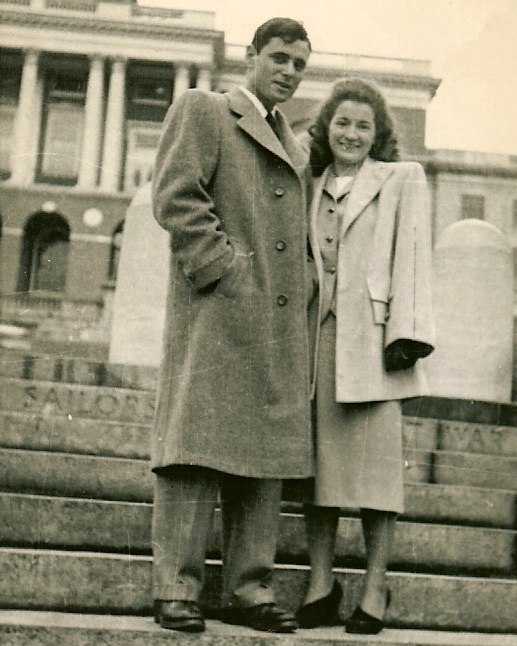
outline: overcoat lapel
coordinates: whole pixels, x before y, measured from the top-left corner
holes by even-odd
[[[275,135],[266,121],[258,112],[256,108],[246,96],[237,87],[227,92],[227,96],[231,110],[241,117],[237,122],[239,127],[241,128],[260,144],[291,166],[299,176],[304,163],[300,160],[301,156],[299,152],[294,152],[295,160],[290,157],[295,149],[295,141],[288,131],[287,123],[284,116],[280,113],[279,123],[286,147],[283,146]]]
[[[351,225],[364,209],[375,197],[392,172],[392,167],[384,163],[375,161],[370,158],[366,158],[361,167],[354,181],[354,185],[349,195],[342,223],[341,234],[341,240]]]

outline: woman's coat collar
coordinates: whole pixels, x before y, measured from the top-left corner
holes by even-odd
[[[376,196],[393,171],[393,167],[387,163],[374,160],[368,157],[363,163],[355,179],[352,190],[349,194],[344,217],[342,223],[341,236],[345,235],[346,231],[364,209]],[[321,198],[321,194],[327,180],[330,170],[330,165],[325,170],[320,178],[316,179],[314,187],[313,198],[311,208],[311,218],[317,217],[317,211]]]

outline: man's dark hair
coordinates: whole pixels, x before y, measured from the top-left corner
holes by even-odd
[[[277,37],[282,39],[286,43],[291,43],[299,40],[306,41],[311,50],[311,44],[305,29],[301,23],[289,18],[276,17],[269,20],[258,27],[251,43],[257,53],[273,38]]]

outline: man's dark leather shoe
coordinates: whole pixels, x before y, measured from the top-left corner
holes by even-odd
[[[234,625],[243,625],[261,631],[280,633],[292,633],[297,629],[298,625],[294,616],[291,612],[285,610],[278,607],[273,603],[267,603],[254,606],[241,608],[239,607],[232,607],[223,609],[221,613],[221,620],[226,623]]]
[[[175,601],[155,601],[155,622],[160,624],[162,628],[186,632],[191,632],[196,633],[205,631],[205,624],[203,615],[198,605],[195,601],[190,601],[179,600]]]

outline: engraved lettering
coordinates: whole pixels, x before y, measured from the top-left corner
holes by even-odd
[[[95,403],[96,408],[102,416],[106,417],[110,417],[114,416],[115,412],[119,405],[118,399],[114,395],[106,394],[102,394],[97,396]]]
[[[42,410],[45,414],[50,411],[54,411],[57,407],[58,412],[63,412],[62,406],[59,400],[57,392],[54,388],[50,388],[44,396],[42,403]]]
[[[123,413],[125,419],[132,421],[138,421],[139,417],[139,398],[135,395],[125,395],[125,403]]]
[[[91,414],[91,405],[87,405],[89,404],[86,391],[80,390],[77,394],[79,401],[77,405],[76,413],[77,415],[88,416]]]
[[[37,390],[36,386],[29,386],[24,388],[24,392],[25,396],[23,404],[24,408],[33,408],[33,406],[37,401]]]

